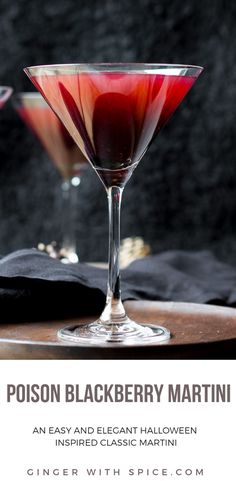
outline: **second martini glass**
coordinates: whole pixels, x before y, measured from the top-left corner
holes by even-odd
[[[62,123],[45,101],[41,94],[36,92],[22,92],[14,95],[13,100],[14,107],[22,119],[38,138],[48,153],[54,164],[60,173],[63,180],[61,185],[62,199],[63,204],[61,216],[62,232],[62,240],[60,252],[62,257],[63,262],[69,262],[74,263],[78,262],[78,258],[76,246],[76,241],[74,219],[74,214],[77,207],[77,190],[80,183],[81,174],[88,164],[87,160],[82,153]]]
[[[128,318],[121,300],[119,260],[120,236],[120,209],[122,194],[125,185],[154,138],[176,109],[195,82],[202,70],[201,67],[181,65],[143,64],[70,64],[29,67],[24,70],[33,83],[57,114],[97,173],[107,192],[109,209],[109,264],[107,296],[105,308],[98,321],[85,325],[62,329],[59,333],[61,339],[87,344],[103,345],[138,344],[156,343],[166,340],[170,337],[170,332],[162,326],[139,324]]]

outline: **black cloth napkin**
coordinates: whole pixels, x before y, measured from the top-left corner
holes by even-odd
[[[2,322],[42,319],[55,319],[100,313],[104,307],[107,281],[107,271],[82,263],[75,265],[66,265],[35,249],[27,249],[14,252],[0,259],[0,318]],[[135,261],[122,271],[122,300],[155,300],[220,304],[230,306],[236,305],[236,269],[216,259],[212,253],[207,251],[194,252],[174,251],[168,251],[157,255],[151,256]]]

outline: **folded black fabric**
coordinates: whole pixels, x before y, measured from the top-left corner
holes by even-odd
[[[107,279],[107,270],[81,263],[77,265],[66,265],[34,249],[25,249],[6,256],[0,259],[0,316],[2,322],[14,320],[54,319],[87,315],[97,314],[103,309],[105,300]],[[236,305],[236,269],[216,259],[212,253],[207,251],[194,252],[174,251],[170,251],[151,256],[135,261],[122,271],[122,300],[154,300],[221,304],[231,306]]]

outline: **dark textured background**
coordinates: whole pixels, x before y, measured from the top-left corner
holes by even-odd
[[[141,235],[150,243],[154,252],[174,248],[212,248],[220,257],[236,261],[236,126],[235,121],[236,99],[236,4],[234,0],[222,1],[174,0],[41,0],[0,0],[0,84],[11,84],[17,91],[34,89],[22,71],[23,66],[44,63],[107,61],[130,61],[191,63],[205,66],[205,71],[172,119],[156,140],[131,179],[124,194],[122,236]],[[0,114],[0,252],[5,253],[17,248],[36,245],[39,240],[52,241],[60,225],[57,204],[60,198],[59,177],[38,143],[18,118],[9,103]],[[96,175],[89,169],[81,185],[77,216],[77,233],[82,260],[104,260],[106,256],[107,220],[105,192]]]

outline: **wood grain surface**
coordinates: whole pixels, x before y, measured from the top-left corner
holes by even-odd
[[[172,336],[169,341],[160,343],[159,345],[131,347],[129,346],[89,347],[82,346],[75,343],[66,343],[57,339],[57,330],[66,325],[76,325],[89,322],[96,318],[87,318],[53,321],[0,324],[0,359],[236,359],[236,309],[207,305],[166,302],[136,301],[129,301],[125,304],[129,316],[138,322],[165,325],[171,332]]]

